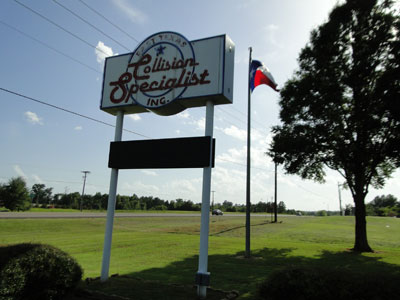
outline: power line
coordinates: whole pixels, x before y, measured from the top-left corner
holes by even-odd
[[[79,1],[89,9],[96,14],[102,18],[117,29],[121,32],[123,33],[130,38],[138,43],[139,43],[139,41],[128,33],[122,29],[114,23],[104,16],[104,15],[97,11],[93,8],[83,1],[81,0],[77,0]]]
[[[226,114],[239,121],[244,124],[247,124],[247,121],[243,120],[228,112],[219,106],[218,105],[218,109],[225,113]],[[251,127],[252,129],[256,131],[261,135],[264,135],[264,133],[262,133],[262,131],[252,126]],[[229,123],[234,126],[240,129],[240,126],[237,125],[232,122],[225,120],[225,122]]]
[[[80,117],[85,118],[92,121],[115,128],[115,125],[96,119],[67,109],[48,103],[19,93],[0,87],[0,90],[20,97],[28,100],[32,101],[63,111]],[[124,129],[123,128],[124,131],[138,135],[142,137],[149,138],[151,138],[147,136],[130,130]]]
[[[219,160],[220,160],[230,163],[246,167],[247,165],[242,163],[236,162],[229,160],[221,158],[216,158]],[[251,166],[251,169],[256,169],[266,172],[273,172],[275,171],[271,171],[258,167]]]
[[[14,165],[20,166],[24,166],[36,168],[40,168],[41,170],[45,169],[50,170],[57,170],[59,171],[61,169],[67,172],[75,173],[80,170],[76,169],[71,169],[63,168],[58,165],[54,165],[53,163],[52,167],[47,167],[49,166],[44,167],[42,164],[41,166],[29,163],[22,162],[4,162],[0,161],[0,165],[7,165],[16,166]]]
[[[60,3],[56,0],[53,0],[54,4],[55,3],[82,21],[94,29],[102,34],[116,43],[128,51],[131,51],[131,49],[130,49],[119,42],[109,35],[104,32],[94,25],[89,22],[79,15],[70,9]]]
[[[234,110],[242,115],[247,118],[247,115],[239,110],[233,107],[233,105],[229,105],[231,106],[227,106],[231,109]],[[262,124],[260,121],[256,120],[253,116],[252,118],[252,122],[258,123],[259,125],[264,127],[265,125],[266,124]]]
[[[84,63],[65,53],[64,53],[57,49],[53,47],[42,41],[41,41],[34,37],[28,34],[1,20],[0,19],[0,23],[9,28],[15,31],[32,40],[52,50],[61,55],[62,55],[89,69],[100,74],[102,74],[103,73],[90,66]]]
[[[309,190],[296,183],[294,183],[296,186],[307,192],[324,199],[328,199],[333,200],[330,198],[328,198],[319,194]],[[226,159],[218,158],[220,160],[230,163],[242,166],[246,166],[247,165],[237,162],[231,161]],[[251,169],[257,169],[266,172],[275,172],[273,171],[266,170],[258,167],[255,167],[251,166]]]
[[[51,180],[39,178],[42,180],[40,181],[46,182],[61,183],[76,184],[81,184],[81,182],[66,181],[58,180]]]
[[[89,43],[85,40],[77,35],[66,29],[62,26],[56,23],[38,12],[34,10],[28,6],[22,3],[17,0],[14,0],[15,2],[23,7],[37,15],[53,25],[67,33],[75,38],[79,40],[90,47],[95,49],[103,53],[108,56],[110,54],[95,46]]]
[[[319,194],[309,190],[296,183],[293,183],[297,186],[305,191],[321,198],[325,199],[326,201],[326,199],[333,200],[330,198],[328,198]]]
[[[230,115],[231,117],[241,122],[242,123],[246,124],[248,123],[244,120],[240,119],[237,117],[228,112],[222,108],[220,107],[217,108],[226,114]]]

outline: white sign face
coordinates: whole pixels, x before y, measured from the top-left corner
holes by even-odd
[[[126,113],[136,113],[151,111],[163,115],[169,115],[177,113],[189,107],[204,106],[207,99],[212,98],[216,104],[223,104],[232,103],[233,95],[233,73],[234,45],[226,35],[190,42],[181,35],[173,32],[161,32],[151,36],[141,43],[133,53],[106,58],[104,76],[101,109],[113,114],[122,109]]]

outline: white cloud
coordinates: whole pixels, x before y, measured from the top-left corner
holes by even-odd
[[[200,119],[196,121],[195,120],[195,124],[197,128],[197,130],[205,130],[205,118],[202,118]]]
[[[272,44],[273,46],[282,47],[280,43],[277,41],[276,36],[277,31],[278,33],[279,28],[277,25],[273,24],[270,24],[265,27],[265,31],[267,32],[268,40],[268,42]]]
[[[25,173],[23,171],[19,165],[15,165],[13,166],[15,173],[16,171],[17,175],[23,177],[25,179],[27,179],[27,177]]]
[[[36,113],[29,111],[28,111],[24,113],[26,120],[32,124],[36,124],[43,125],[42,118],[39,117]]]
[[[226,134],[226,135],[231,136],[242,141],[245,141],[247,138],[247,131],[239,128],[233,125],[230,126],[230,127],[219,129]]]
[[[156,185],[146,184],[140,181],[138,181],[134,183],[124,182],[122,185],[122,189],[131,193],[142,194],[147,194],[158,193],[160,189]]]
[[[228,151],[219,155],[215,158],[218,163],[229,163],[244,164],[246,163],[247,151],[247,147],[245,146],[240,149],[236,148],[234,148],[228,149]]]
[[[79,125],[80,126],[75,126],[74,129],[75,130],[79,131],[83,129],[83,127]]]
[[[196,120],[196,119],[192,117],[188,114],[183,114],[179,117],[183,119],[183,124],[192,126],[194,125],[196,130],[205,130],[205,119],[204,117]],[[187,120],[189,121],[186,121]]]
[[[190,114],[186,111],[184,111],[178,114],[177,115],[178,119],[179,118],[187,119],[190,118]]]
[[[114,55],[112,48],[105,45],[103,42],[99,41],[95,49],[96,58],[98,63],[102,64],[104,61],[106,57],[112,56],[117,54],[116,52]]]
[[[147,175],[152,176],[157,176],[158,175],[155,171],[145,170],[141,170],[141,172]]]
[[[198,183],[198,179],[189,180],[187,179],[179,179],[171,182],[168,182],[164,187],[167,189],[178,191],[181,193],[189,192],[190,193],[196,193],[200,191],[197,188],[201,187],[197,184]],[[197,187],[196,187],[194,183],[196,183]]]
[[[148,16],[144,13],[132,5],[132,3],[126,0],[113,0],[113,2],[122,12],[126,14],[133,23],[139,24],[143,24],[147,22],[148,18]]]
[[[138,121],[142,119],[141,118],[139,114],[131,114],[127,116],[134,121]]]
[[[45,183],[43,181],[38,175],[34,174],[33,173],[32,177],[35,183],[41,184]]]

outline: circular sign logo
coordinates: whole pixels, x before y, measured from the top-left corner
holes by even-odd
[[[133,53],[128,64],[126,74],[131,74],[130,86],[127,89],[131,98],[138,104],[149,109],[155,109],[169,104],[182,95],[189,86],[199,84],[200,79],[195,73],[195,68],[198,64],[195,59],[194,51],[190,42],[180,34],[172,32],[161,32],[151,36],[141,43]]]

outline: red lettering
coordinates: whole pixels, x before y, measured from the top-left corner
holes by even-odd
[[[200,76],[200,84],[207,84],[211,82],[208,80],[206,80],[206,78],[209,74],[208,70],[206,69]]]
[[[151,76],[147,75],[139,76],[138,74],[138,70],[140,66],[142,66],[146,65],[151,62],[152,57],[148,54],[143,55],[140,60],[135,63],[132,63],[128,65],[128,68],[133,68],[132,72],[133,78],[137,80],[142,80],[147,79]]]
[[[119,78],[118,81],[110,82],[109,85],[111,86],[115,86],[111,92],[110,95],[110,99],[113,103],[117,104],[123,101],[125,98],[127,94],[126,84],[130,82],[132,78],[132,74],[128,72],[124,72]],[[116,92],[120,90],[122,93],[121,97],[117,98],[115,96]]]
[[[158,89],[157,88],[158,82],[157,81],[153,81],[153,83],[152,81],[149,87],[149,89],[150,91]]]
[[[128,95],[126,98],[125,102],[126,104],[129,100],[132,94],[133,94],[137,93],[138,89],[138,85],[134,84],[133,83],[130,87]]]

